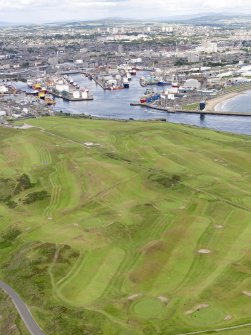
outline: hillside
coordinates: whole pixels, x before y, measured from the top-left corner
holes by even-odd
[[[47,335],[91,334],[118,335],[172,335],[218,328],[226,328],[251,323],[250,309],[251,301],[251,255],[250,251],[251,229],[251,137],[234,135],[179,125],[156,122],[122,122],[52,117],[28,120],[36,128],[26,129],[0,129],[0,276],[20,294]],[[220,332],[227,335],[247,334],[251,328]]]

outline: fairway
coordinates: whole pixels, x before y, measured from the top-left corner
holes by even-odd
[[[37,321],[47,335],[176,335],[199,331],[226,328],[221,334],[251,334],[251,327],[236,329],[230,327],[251,324],[251,137],[228,134],[185,126],[158,122],[124,122],[67,118],[63,117],[49,117],[25,121],[34,127],[27,130],[0,128],[0,278],[16,289],[32,311]]]

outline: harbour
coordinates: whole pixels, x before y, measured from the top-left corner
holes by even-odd
[[[83,101],[77,102],[65,101],[55,97],[56,105],[53,110],[73,114],[83,114],[102,118],[128,120],[130,119],[139,120],[165,119],[169,122],[185,124],[206,128],[211,128],[217,130],[243,134],[247,134],[251,135],[251,118],[246,116],[251,116],[251,107],[249,111],[237,112],[237,108],[233,111],[222,111],[218,112],[210,111],[191,111],[179,110],[175,112],[161,108],[148,105],[146,106],[139,103],[133,103],[143,95],[146,89],[140,85],[139,80],[141,76],[148,75],[144,72],[138,72],[130,82],[130,89],[127,90],[109,91],[104,90],[92,80],[88,79],[85,75],[81,74],[72,75],[73,79],[82,87],[86,87],[93,93],[94,101]],[[159,93],[163,92],[163,87],[155,87]],[[136,106],[131,105],[136,104]],[[250,99],[251,102],[251,94]]]

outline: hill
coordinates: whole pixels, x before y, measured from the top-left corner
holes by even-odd
[[[150,335],[156,334],[171,335],[243,325],[250,324],[251,268],[250,240],[251,236],[251,138],[184,126],[157,122],[123,122],[53,117],[26,121],[36,128],[26,129],[1,129],[0,136],[1,155],[0,160],[0,277],[20,293],[46,334],[51,335],[59,334]],[[226,335],[246,334],[248,329],[221,331]]]

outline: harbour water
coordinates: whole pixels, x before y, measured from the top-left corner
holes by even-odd
[[[140,97],[144,94],[145,89],[139,85],[139,79],[145,73],[139,73],[134,77],[130,83],[130,88],[116,91],[105,91],[93,81],[80,74],[71,76],[83,88],[89,88],[94,97],[94,101],[70,102],[63,101],[62,99],[56,99],[57,103],[55,109],[60,111],[77,114],[83,114],[100,117],[115,119],[127,119],[132,118],[136,120],[144,120],[165,118],[169,122],[193,125],[200,127],[212,128],[212,129],[236,133],[251,135],[251,117],[225,116],[203,115],[179,113],[174,114],[147,109],[140,107],[131,107],[130,102],[138,102]],[[251,91],[250,93],[233,99],[222,107],[226,111],[242,111],[251,112]],[[158,87],[154,86],[155,91]],[[162,88],[158,88],[160,92]]]
[[[94,97],[94,101],[68,102],[56,97],[56,103],[55,110],[75,114],[83,114],[100,117],[115,119],[127,119],[132,118],[136,120],[165,119],[169,122],[185,124],[214,129],[216,130],[242,134],[246,134],[251,135],[251,117],[235,116],[223,116],[192,114],[178,113],[174,114],[140,107],[134,107],[130,106],[130,102],[139,102],[139,98],[143,95],[146,89],[140,86],[139,81],[140,77],[144,75],[149,75],[149,73],[144,73],[140,72],[137,76],[133,76],[129,89],[114,91],[105,91],[93,81],[91,81],[83,75],[79,74],[70,76],[83,88],[89,88]],[[250,91],[241,93],[237,96],[220,103],[216,107],[216,111],[237,112],[251,112],[251,89]],[[27,89],[27,84],[19,82],[14,85],[20,89]],[[156,86],[151,87],[160,92],[164,89]]]
[[[250,112],[251,112],[251,90],[249,91],[243,92],[239,94],[239,95],[225,101],[218,104],[215,108],[218,111],[223,111],[236,112],[236,111],[245,113]]]

